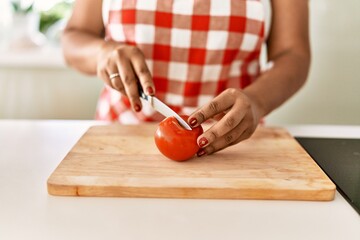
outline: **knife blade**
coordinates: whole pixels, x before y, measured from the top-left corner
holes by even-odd
[[[181,126],[188,130],[192,130],[192,129],[187,122],[183,119],[174,111],[168,106],[160,100],[154,96],[146,95],[140,86],[139,87],[139,94],[141,99],[146,101],[151,107],[161,114],[166,117],[169,117],[174,116],[177,120]]]

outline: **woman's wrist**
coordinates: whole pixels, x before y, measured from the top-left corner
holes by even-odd
[[[254,114],[258,121],[264,117],[268,114],[268,110],[267,112],[266,107],[262,102],[260,97],[248,87],[249,88],[244,89],[243,92],[250,100],[252,104],[252,108],[254,112]]]
[[[106,54],[109,52],[110,52],[115,49],[115,47],[117,43],[113,41],[111,41],[103,40],[100,45],[99,48],[99,50],[97,58],[98,61]]]

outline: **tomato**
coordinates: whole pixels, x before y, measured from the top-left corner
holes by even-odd
[[[197,143],[197,139],[203,132],[201,125],[191,130],[188,130],[182,127],[176,119],[175,117],[169,117],[161,121],[155,133],[155,142],[157,147],[162,154],[170,159],[177,161],[184,161],[192,158],[199,149]],[[182,118],[187,122],[188,116],[183,115]]]

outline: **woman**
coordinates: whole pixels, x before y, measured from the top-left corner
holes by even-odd
[[[76,0],[73,13],[63,34],[64,55],[69,65],[85,73],[95,75],[102,79],[106,86],[100,97],[97,112],[97,119],[134,123],[145,121],[159,121],[162,117],[142,104],[139,98],[137,84],[140,83],[146,94],[155,95],[179,113],[190,115],[188,122],[193,128],[212,118],[219,120],[198,138],[199,149],[198,156],[213,153],[250,137],[261,119],[292,96],[305,83],[310,63],[310,51],[308,31],[308,1],[302,0],[254,0]],[[268,59],[272,66],[268,71],[260,72],[259,56],[262,42],[266,42]]]

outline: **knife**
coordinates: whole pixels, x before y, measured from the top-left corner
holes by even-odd
[[[182,126],[186,129],[188,130],[192,130],[192,129],[187,122],[183,119],[174,111],[168,106],[157,98],[153,96],[147,95],[144,92],[139,83],[139,92],[140,98],[144,100],[150,104],[153,109],[154,109],[161,114],[166,117],[169,117],[174,116],[180,124]]]

